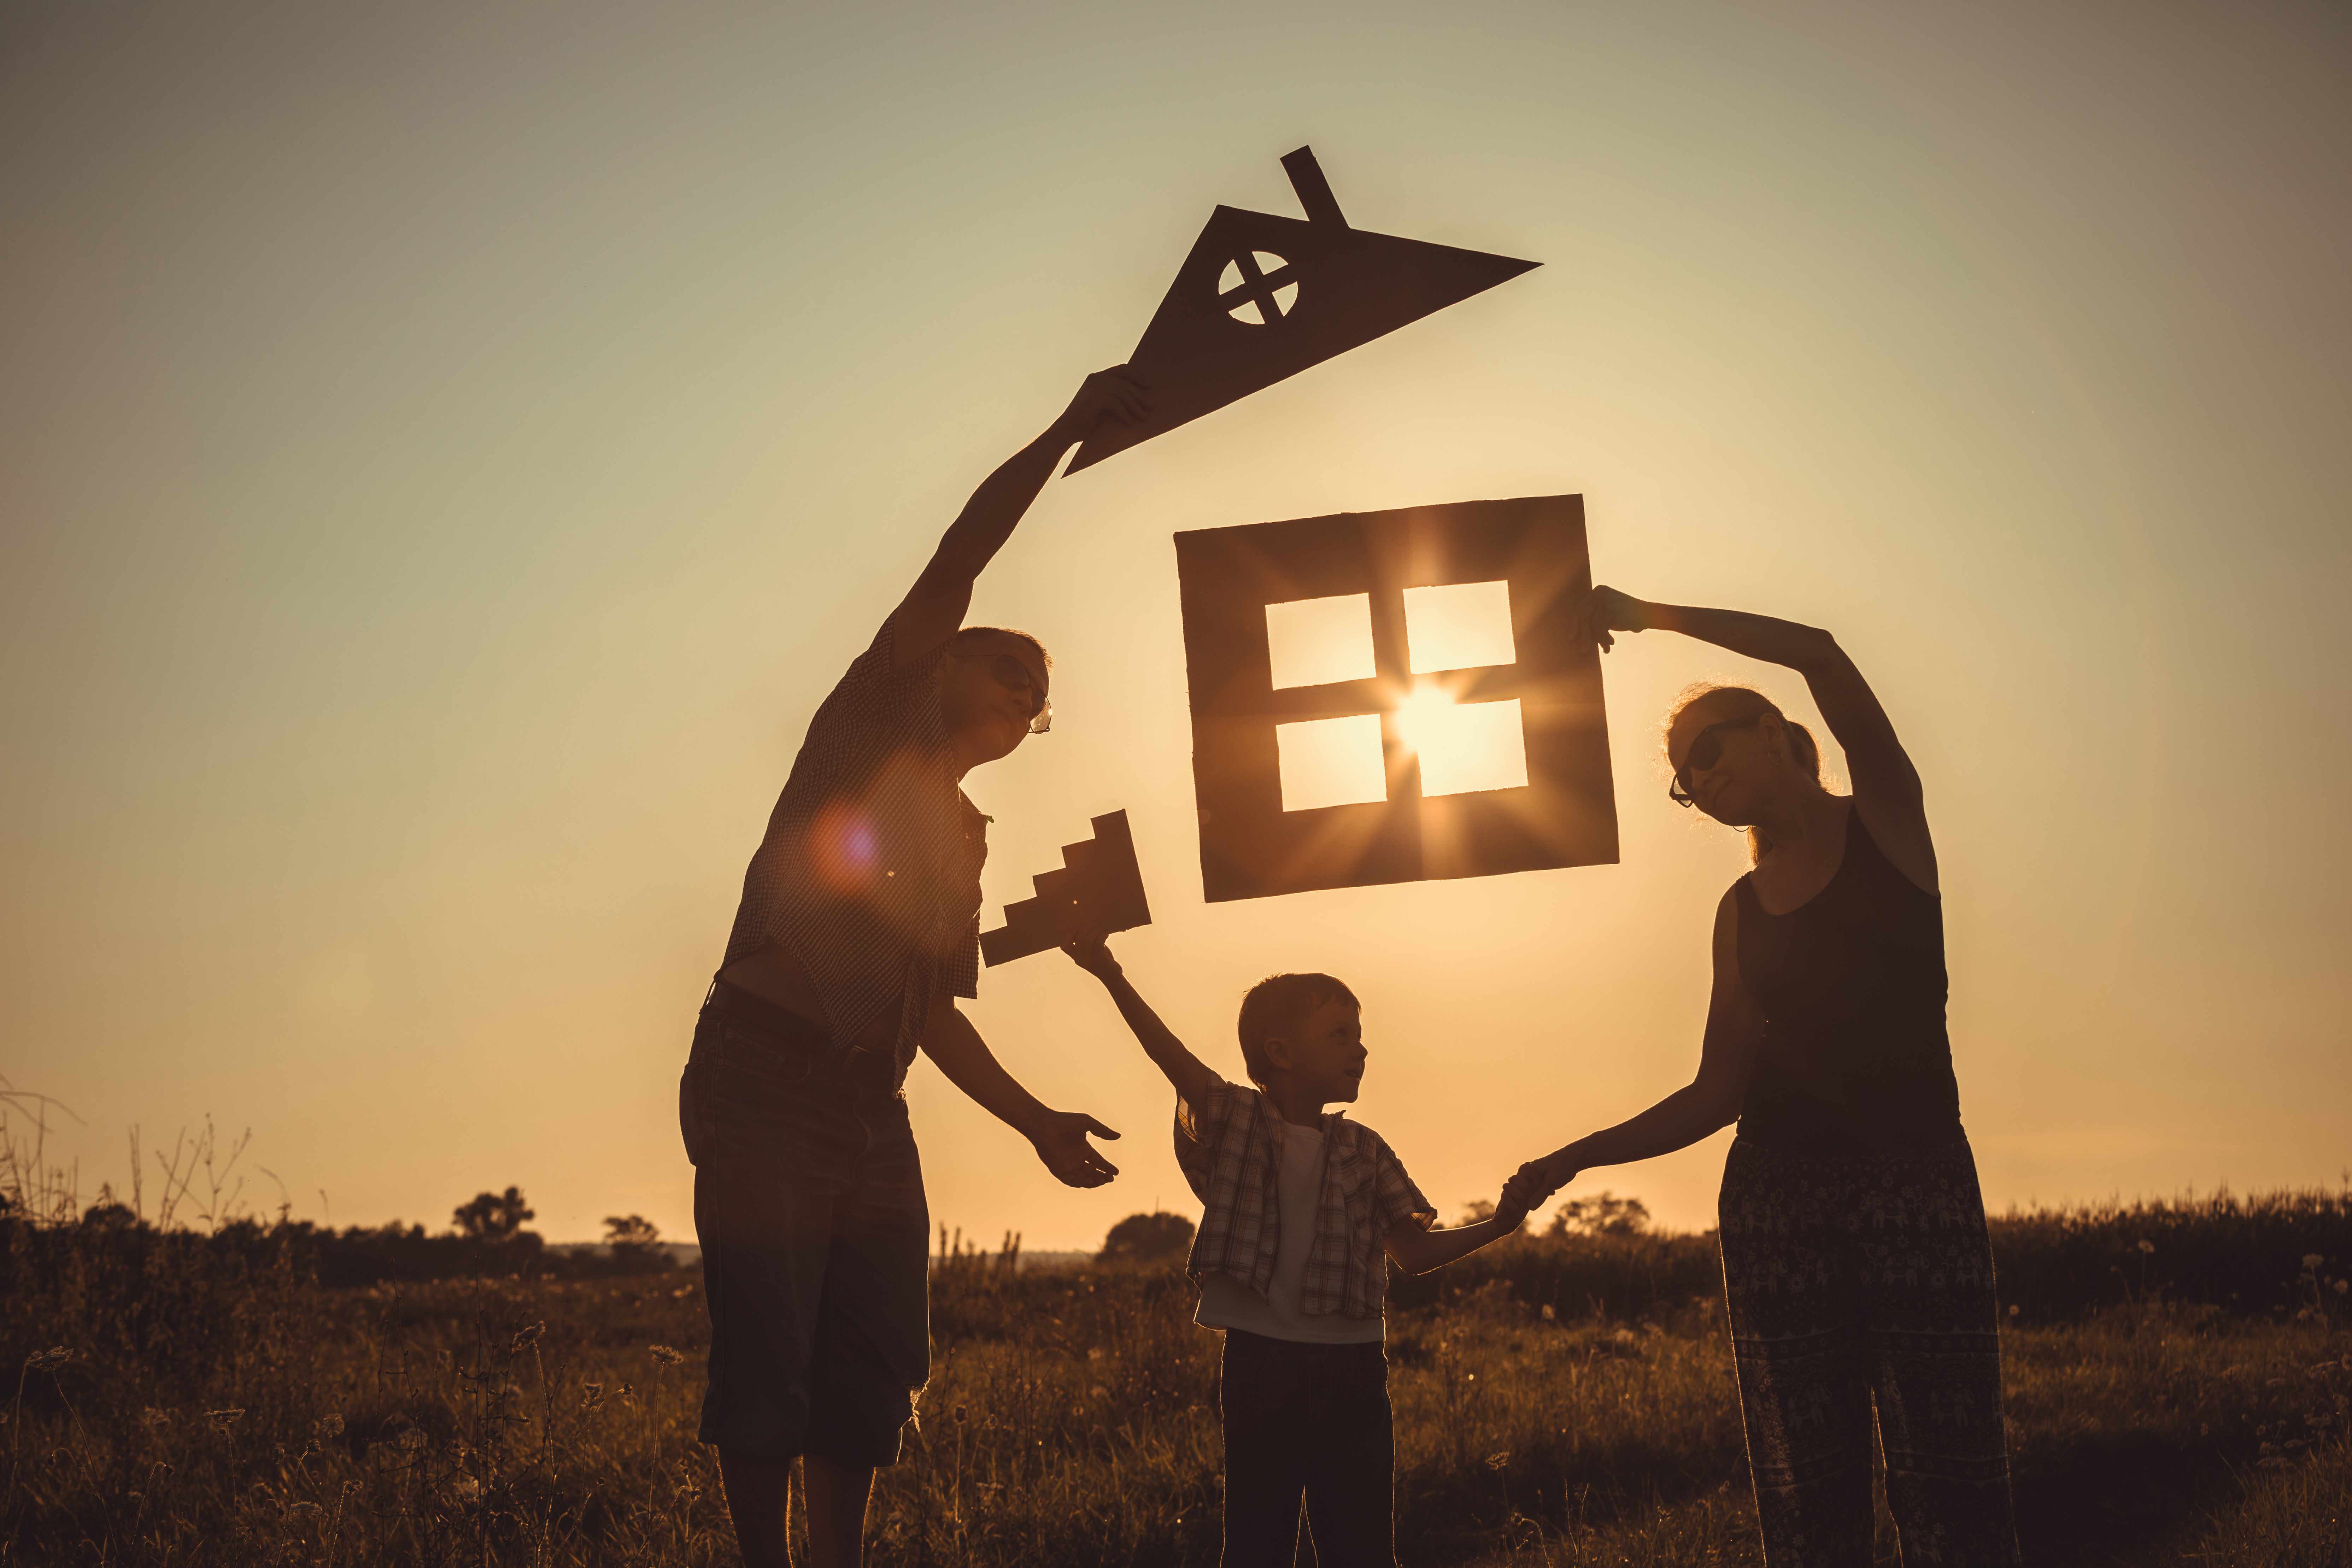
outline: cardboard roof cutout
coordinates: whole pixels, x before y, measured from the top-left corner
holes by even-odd
[[[1065,867],[1033,878],[1037,895],[1005,906],[1005,925],[980,936],[981,949],[987,963],[992,966],[1054,947],[1087,931],[1115,932],[1151,923],[1126,812],[1122,810],[1092,818],[1093,838],[1063,847]]]
[[[1129,359],[1130,366],[1150,384],[1152,415],[1136,425],[1103,425],[1081,447],[1067,470],[1070,474],[1525,272],[1538,263],[1350,228],[1309,148],[1301,147],[1281,160],[1307,216],[1305,220],[1217,205]]]
[[[1597,648],[1577,634],[1572,612],[1591,581],[1580,495],[1467,502],[1176,533],[1204,893],[1210,902],[1315,889],[1616,862],[1619,845]],[[1517,724],[1524,755],[1524,784],[1448,793],[1424,788],[1423,759],[1409,743],[1400,710],[1408,696],[1436,688],[1456,704],[1496,704],[1484,710],[1446,705],[1442,712]],[[1276,688],[1266,606],[1358,594],[1369,601],[1369,677]],[[1439,670],[1419,658],[1410,590],[1440,585],[1507,584],[1509,661]],[[1286,811],[1282,727],[1350,717],[1365,747],[1374,745],[1370,717],[1377,717],[1376,799]]]

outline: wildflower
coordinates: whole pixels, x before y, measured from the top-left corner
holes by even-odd
[[[686,1359],[684,1353],[667,1345],[656,1344],[649,1347],[649,1352],[657,1363],[664,1365],[677,1365]]]
[[[338,1413],[331,1413],[317,1419],[313,1426],[314,1436],[322,1440],[330,1440],[341,1436],[345,1428],[344,1418]]]
[[[1087,1352],[1087,1358],[1089,1362],[1099,1362],[1105,1358],[1106,1352],[1103,1346],[1090,1347]]]
[[[172,1419],[173,1413],[167,1409],[150,1406],[142,1409],[140,1418],[142,1426],[152,1429],[167,1425]]]
[[[206,1419],[211,1423],[215,1433],[225,1435],[231,1431],[246,1412],[242,1406],[205,1412]]]
[[[518,1353],[539,1339],[545,1332],[546,1323],[542,1321],[518,1330],[511,1338],[509,1348],[509,1354]]]
[[[1090,1397],[1098,1398],[1107,1398],[1108,1394],[1108,1389],[1104,1385],[1097,1384],[1090,1387],[1089,1392]]]
[[[2316,1253],[2303,1255],[2302,1265],[2307,1270],[2315,1271],[2325,1261],[2324,1256]]]
[[[413,1453],[426,1447],[430,1439],[422,1428],[411,1425],[400,1431],[394,1441],[397,1447]]]
[[[1556,1321],[1557,1312],[1555,1306],[1549,1303],[1545,1303],[1540,1309],[1540,1319],[1547,1322]]]
[[[2007,1309],[2007,1314],[2012,1321],[2019,1317],[2021,1310],[2019,1305],[2011,1302]]]
[[[1485,1462],[1488,1468],[1500,1472],[1507,1467],[1511,1457],[1509,1451],[1506,1450],[1491,1454],[1486,1457]]]
[[[956,1423],[961,1424],[966,1421],[968,1414],[966,1406],[960,1404],[954,1408],[953,1418]]]
[[[2333,1283],[2332,1289],[2337,1295],[2344,1295],[2347,1293],[2347,1285],[2352,1283],[2342,1278],[2338,1278]]]
[[[624,1381],[616,1386],[615,1395],[625,1406],[633,1409],[637,1407],[638,1401],[633,1384]]]
[[[68,1346],[60,1345],[48,1350],[33,1352],[26,1360],[26,1366],[29,1371],[39,1372],[47,1371],[73,1360],[77,1352]]]
[[[605,1389],[604,1384],[592,1382],[583,1384],[582,1405],[583,1411],[593,1412],[600,1408],[605,1399]]]
[[[2143,1238],[2137,1243],[2137,1248],[2143,1256],[2151,1255],[2156,1249],[2152,1241]]]

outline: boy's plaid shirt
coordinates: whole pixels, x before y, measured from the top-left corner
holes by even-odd
[[[1222,1080],[1196,1104],[1179,1100],[1174,1142],[1181,1168],[1204,1209],[1187,1267],[1192,1276],[1222,1271],[1244,1280],[1263,1297],[1271,1289],[1279,1241],[1278,1170],[1283,1119],[1259,1089]],[[1427,1226],[1436,1215],[1384,1139],[1333,1111],[1324,1116],[1325,1163],[1300,1304],[1304,1314],[1380,1318],[1388,1279],[1382,1236],[1408,1218]]]

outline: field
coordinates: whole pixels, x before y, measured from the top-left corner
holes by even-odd
[[[735,1560],[710,1456],[692,1442],[704,1311],[692,1269],[602,1279],[505,1278],[322,1287],[302,1229],[243,1226],[214,1237],[122,1223],[39,1226],[0,1218],[7,1235],[0,1344],[10,1358],[0,1564],[729,1564]],[[2008,1405],[2030,1563],[2352,1565],[2352,1321],[2336,1283],[2352,1256],[2352,1205],[2339,1194],[2012,1216],[1997,1227],[2008,1299]],[[1711,1237],[1629,1235],[1520,1238],[1399,1294],[1391,1318],[1403,1560],[1412,1563],[1689,1564],[1757,1561]],[[878,1488],[873,1559],[880,1563],[1213,1563],[1218,1512],[1213,1337],[1190,1325],[1187,1283],[1166,1268],[1016,1271],[996,1257],[954,1252],[935,1268],[935,1371],[904,1461]]]

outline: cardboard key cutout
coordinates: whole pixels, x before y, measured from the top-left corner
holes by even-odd
[[[1126,812],[1122,810],[1092,818],[1093,838],[1063,847],[1065,867],[1033,878],[1037,896],[1005,906],[1005,925],[981,935],[980,943],[986,963],[992,966],[1051,948],[1087,931],[1111,933],[1151,923]]]
[[[1619,845],[1597,648],[1576,632],[1573,610],[1591,584],[1580,496],[1466,502],[1176,533],[1204,893],[1210,902],[1312,889],[1615,862]],[[1277,687],[1267,608],[1292,605],[1324,617],[1327,644],[1354,637],[1363,647],[1353,671],[1328,668],[1332,647],[1315,650],[1327,668]],[[1342,805],[1286,800],[1294,763],[1335,741],[1361,748],[1356,795]],[[1502,758],[1503,782],[1473,776],[1447,749],[1469,742]],[[1451,621],[1465,604],[1507,623],[1463,632]]]
[[[1076,471],[1535,268],[1538,263],[1355,229],[1349,226],[1310,149],[1302,146],[1281,160],[1307,216],[1305,220],[1218,205],[1130,357],[1129,365],[1150,386],[1151,415],[1133,425],[1104,425],[1081,446],[1067,472]]]

